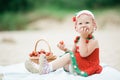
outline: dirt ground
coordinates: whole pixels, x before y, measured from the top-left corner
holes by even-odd
[[[45,39],[49,44],[53,53],[58,56],[63,54],[63,52],[58,49],[57,46],[56,46],[59,41],[64,40],[65,43],[67,47],[71,49],[72,47],[74,38],[77,34],[74,29],[74,24],[72,21],[70,16],[69,16],[64,19],[64,20],[60,22],[53,19],[47,19],[39,20],[28,25],[29,26],[29,30],[23,31],[6,31],[0,32],[0,66],[5,66],[18,63],[24,62],[25,60],[28,56],[28,54],[34,50],[36,41],[40,39]],[[118,70],[120,70],[120,47],[119,43],[120,39],[120,28],[118,28],[120,25],[113,25],[112,23],[106,24],[104,24],[104,28],[103,29],[99,29],[99,26],[98,29],[94,34],[96,38],[97,40],[98,38],[100,49],[100,57],[101,63],[105,63],[117,69]],[[37,51],[38,50],[42,48],[49,51],[48,46],[44,43],[41,42],[37,47]],[[99,19],[98,21],[100,21]]]

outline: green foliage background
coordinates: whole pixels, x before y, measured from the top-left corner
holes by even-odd
[[[76,11],[83,9],[88,9],[97,10],[102,8],[103,9],[108,7],[112,8],[111,7],[119,6],[120,4],[120,0],[0,0],[0,30],[21,30],[27,28],[24,26],[33,20],[37,18],[42,18],[40,17],[48,15],[53,14],[57,16],[61,16],[61,14],[60,14],[58,13],[62,13],[68,14],[69,12]],[[30,13],[35,16],[32,18],[30,18],[29,15]],[[62,16],[63,15],[65,14],[62,14]]]

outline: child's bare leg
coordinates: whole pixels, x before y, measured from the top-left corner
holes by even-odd
[[[68,54],[70,53],[66,54],[58,59],[55,60],[49,63],[48,63],[44,54],[41,54],[39,60],[40,64],[39,65],[39,73],[41,74],[45,74],[58,69],[62,67],[67,66],[68,63],[70,63],[70,54]]]
[[[64,71],[69,72],[69,69],[70,63],[69,63],[63,67],[64,69]]]
[[[70,54],[68,53],[64,55],[58,59],[55,60],[49,63],[52,65],[53,70],[56,70],[62,67],[64,67],[68,69],[68,64],[69,64],[71,60],[70,59]]]

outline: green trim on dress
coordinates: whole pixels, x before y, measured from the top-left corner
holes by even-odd
[[[71,51],[65,53],[70,53],[71,62],[73,69],[75,72],[76,73],[79,75],[86,77],[89,75],[85,72],[83,71],[82,71],[79,69],[77,64],[76,59],[73,52]],[[74,73],[73,72],[73,74],[74,74]]]

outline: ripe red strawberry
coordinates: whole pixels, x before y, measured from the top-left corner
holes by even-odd
[[[41,54],[40,50],[39,52],[38,50],[38,54]]]
[[[37,53],[35,51],[34,56],[37,56]]]
[[[62,41],[58,42],[62,45],[64,44],[64,41]]]
[[[41,53],[46,54],[45,50],[41,49],[40,52]]]
[[[46,56],[48,56],[52,53],[48,52],[47,51]]]
[[[33,55],[34,54],[30,53],[29,56],[32,57]]]

